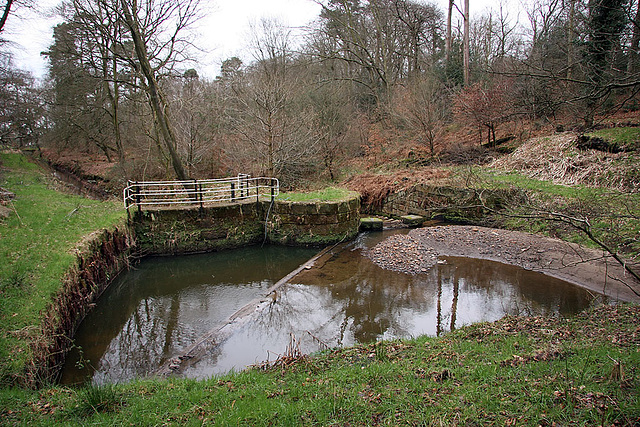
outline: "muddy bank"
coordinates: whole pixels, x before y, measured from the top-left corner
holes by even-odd
[[[41,323],[37,329],[31,344],[32,357],[26,368],[24,377],[17,382],[29,387],[37,387],[55,382],[65,359],[66,354],[73,344],[72,338],[81,321],[113,279],[124,269],[128,267],[130,256],[135,247],[134,239],[126,225],[94,232],[76,247],[76,261],[62,280],[62,286],[42,315]]]
[[[640,302],[640,298],[629,287],[640,293],[640,284],[636,281],[612,258],[599,251],[558,240],[521,232],[472,226],[439,226],[416,229],[405,235],[397,235],[383,241],[370,250],[367,255],[380,267],[410,274],[420,274],[425,272],[437,262],[439,257],[459,256],[483,259],[514,265],[555,277],[618,300]]]

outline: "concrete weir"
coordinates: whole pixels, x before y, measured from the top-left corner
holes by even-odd
[[[202,208],[145,210],[132,213],[130,222],[135,232],[137,246],[143,253],[163,255],[204,252],[236,247],[265,242],[297,246],[319,246],[331,244],[352,238],[357,234],[359,225],[360,198],[358,196],[339,201],[316,201],[300,202],[259,200],[261,201],[246,201]]]

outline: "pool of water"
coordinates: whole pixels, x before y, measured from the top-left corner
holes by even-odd
[[[571,315],[593,304],[594,296],[585,290],[560,280],[516,267],[489,261],[464,258],[444,258],[426,273],[414,276],[380,269],[362,253],[395,231],[361,234],[355,241],[336,247],[318,261],[314,267],[297,275],[291,283],[278,290],[276,301],[241,324],[181,374],[188,377],[205,378],[267,360],[274,360],[292,345],[302,352],[313,352],[330,347],[427,334],[435,336],[473,322],[497,320],[507,314],[546,315]],[[314,250],[268,246],[249,248],[206,255],[145,259],[136,270],[128,273],[101,298],[97,307],[83,323],[75,342],[83,351],[74,351],[65,368],[62,382],[71,383],[90,380],[96,383],[120,381],[148,374],[168,358],[178,354],[214,325],[227,318],[240,307],[265,291],[269,286],[315,254]]]
[[[168,359],[180,353],[201,335],[227,319],[237,310],[252,300],[264,294],[269,287],[317,253],[317,249],[283,247],[266,245],[223,251],[214,253],[171,257],[153,257],[145,259],[133,269],[120,276],[107,290],[79,327],[74,340],[76,347],[69,354],[62,373],[61,383],[70,384],[91,380],[96,383],[119,382],[149,374]]]

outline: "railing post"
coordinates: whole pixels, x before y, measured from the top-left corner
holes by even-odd
[[[197,190],[200,203],[200,209],[202,213],[204,207],[203,204],[203,194],[202,183],[198,183],[197,186]]]
[[[275,199],[275,181],[272,177],[270,181],[271,197],[271,203],[273,203]]]
[[[134,182],[135,187],[135,191],[136,197],[135,197],[137,208],[138,206],[138,212],[141,212],[141,206],[140,202],[141,198],[140,191],[140,187],[137,181]]]
[[[235,201],[235,184],[233,181],[230,183],[231,187],[231,200],[232,202]]]

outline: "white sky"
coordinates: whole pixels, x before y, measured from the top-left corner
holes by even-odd
[[[237,56],[246,61],[251,59],[243,50],[247,43],[250,24],[264,18],[277,18],[294,29],[304,27],[319,15],[320,7],[312,0],[214,0],[210,2],[203,0],[205,17],[198,23],[198,37],[196,43],[203,51],[195,68],[204,77],[212,78],[217,75],[222,61],[232,56]],[[10,16],[2,36],[13,42],[14,63],[17,67],[31,72],[37,77],[43,77],[46,72],[46,62],[39,53],[46,50],[52,41],[52,28],[61,20],[52,13],[59,0],[35,0],[35,10]],[[499,0],[470,0],[472,18],[487,9],[487,5],[497,7]],[[433,0],[444,11],[449,0]]]

